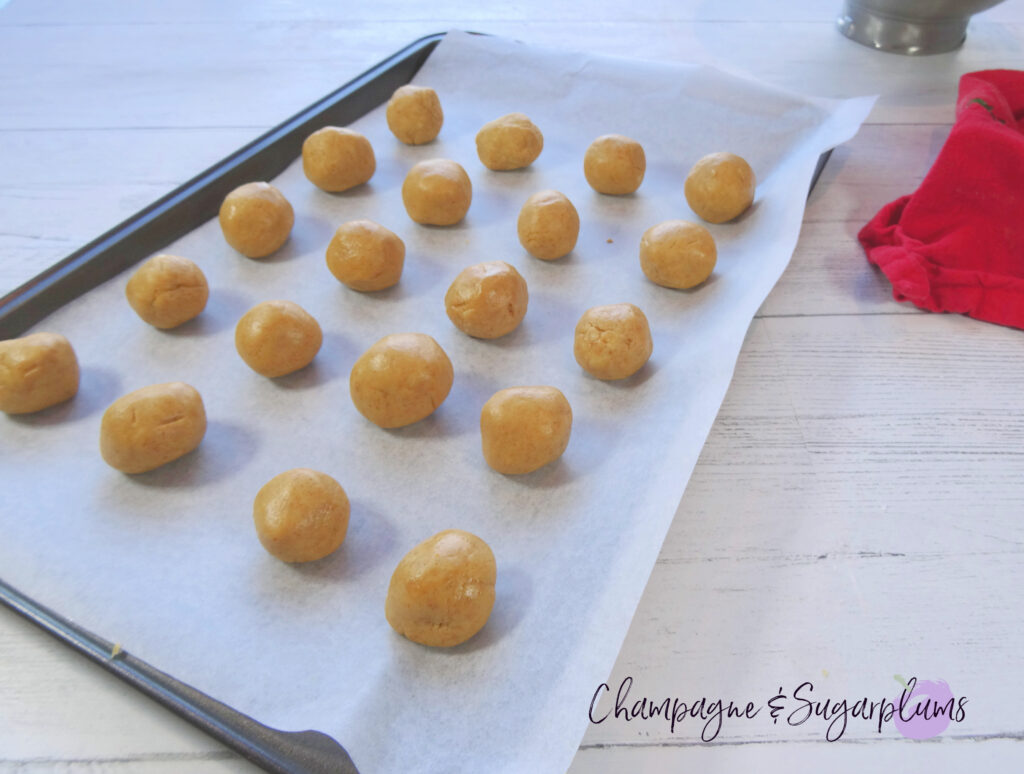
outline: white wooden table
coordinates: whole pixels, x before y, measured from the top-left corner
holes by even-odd
[[[18,0],[0,10],[0,292],[6,292],[266,129],[416,38],[449,28],[473,29],[560,47],[667,60],[704,62],[819,96],[882,95],[867,124],[852,142],[836,150],[809,204],[793,262],[750,328],[732,383],[608,682],[614,692],[628,675],[634,680],[631,698],[718,698],[759,703],[811,680],[816,698],[879,699],[900,693],[893,674],[946,680],[956,696],[967,696],[966,717],[929,744],[853,719],[840,743],[825,742],[825,722],[728,721],[714,744],[700,741],[701,723],[611,719],[588,728],[572,772],[793,770],[809,764],[849,772],[895,765],[918,771],[1020,771],[1024,762],[1024,717],[1018,697],[1024,677],[1024,634],[1017,596],[1024,581],[1024,333],[957,317],[925,314],[891,300],[889,285],[864,259],[854,234],[881,205],[917,187],[949,132],[958,75],[991,66],[1024,69],[1024,7],[1012,1],[974,18],[963,49],[940,57],[908,58],[876,53],[839,37],[832,22],[840,1],[593,0],[565,6],[537,0],[477,7],[456,2],[166,2]],[[0,772],[243,772],[254,768],[9,614],[0,612]]]

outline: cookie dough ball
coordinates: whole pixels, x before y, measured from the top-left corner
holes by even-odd
[[[643,272],[654,283],[671,288],[684,289],[693,287],[705,281],[710,275],[716,263],[717,253],[715,242],[709,231],[698,224],[681,220],[670,220],[651,227],[643,235],[640,246],[640,261]]]
[[[248,366],[261,375],[272,378],[289,374],[307,366],[315,357],[322,345],[322,331],[316,320],[299,305],[289,301],[275,300],[261,303],[249,310],[237,323],[235,333],[236,350]]]
[[[79,369],[76,356],[70,343],[63,335],[52,333],[36,333],[21,338],[0,341],[0,410],[8,414],[19,414],[36,412],[65,401],[76,395],[79,385]]]
[[[405,333],[386,336],[369,348],[355,363],[350,374],[350,391],[353,402],[359,412],[370,421],[383,428],[396,428],[414,423],[430,415],[447,397],[453,382],[453,370],[451,362],[444,351],[432,337],[418,333]]]
[[[180,382],[149,385],[123,396],[108,407],[101,420],[100,449],[103,459],[112,467],[125,473],[134,474],[149,471],[181,457],[197,448],[205,434],[207,424],[203,402],[197,390],[191,386]]]
[[[400,279],[404,263],[405,245],[398,236],[383,226],[368,220],[359,220],[346,223],[338,228],[326,251],[326,260],[329,270],[340,282],[357,291],[370,292],[393,287]]]
[[[489,122],[480,129],[476,137],[477,152],[482,163],[491,170],[500,171],[519,169],[530,165],[540,154],[543,148],[543,134],[523,113],[511,113]]]
[[[447,291],[445,298],[445,306],[448,317],[458,329],[475,338],[494,339],[509,333],[519,325],[527,311],[528,293],[526,282],[514,267],[502,261],[491,261],[470,266],[460,272]]]
[[[747,210],[753,202],[756,182],[753,170],[743,158],[732,153],[718,152],[703,157],[693,167],[685,180],[684,191],[687,202],[693,211],[704,220],[713,223],[723,223],[734,219]]]
[[[524,249],[533,256],[542,260],[555,260],[568,254],[574,249],[579,235],[580,221],[576,208],[564,194],[553,190],[544,190],[530,196],[522,208],[518,217],[517,228],[519,240]]]
[[[653,347],[649,323],[641,309],[630,303],[622,303],[594,307],[586,311],[575,328],[574,345],[574,358],[586,372],[599,379],[606,380],[615,380],[627,378],[641,369],[650,357]]]
[[[318,560],[334,552],[344,541],[349,523],[350,503],[345,491],[337,481],[324,473],[299,467],[277,475],[260,489],[254,501],[253,518],[258,538],[265,549],[272,555],[285,562],[305,562]]]
[[[287,239],[294,223],[294,212],[290,204],[276,187],[264,182],[254,182],[240,186],[227,195],[219,211],[219,222],[225,238],[230,246],[249,258],[258,258],[270,255],[282,246]]]
[[[430,88],[412,85],[405,85],[396,90],[386,106],[386,120],[389,128],[398,140],[406,144],[417,145],[428,143],[436,138],[443,125],[443,113],[440,101],[436,92]]]
[[[367,182],[375,172],[376,164],[372,146],[364,135],[346,128],[327,126],[308,136],[302,146],[303,171],[310,182],[326,192],[341,192]]]
[[[468,211],[472,198],[472,184],[463,167],[454,161],[442,159],[420,161],[410,171],[403,182],[402,191],[403,203],[411,219],[419,224],[445,226],[454,224],[462,220]]]
[[[493,395],[483,406],[480,419],[483,456],[490,467],[500,473],[513,475],[529,473],[559,458],[567,447],[571,433],[572,415],[570,404],[561,391],[551,386],[522,386],[503,389]]]
[[[129,304],[142,320],[159,329],[172,329],[198,316],[204,310],[209,294],[208,283],[203,273],[196,264],[187,258],[161,253],[149,259],[140,266],[128,281],[125,292]]]
[[[646,168],[645,152],[639,142],[615,133],[599,137],[587,148],[584,158],[584,171],[587,182],[599,193],[615,195],[621,195],[633,193],[638,189],[643,180]]]
[[[496,563],[493,553],[487,543],[473,534],[460,530],[447,530],[437,534],[410,550],[398,564],[392,576],[386,598],[385,617],[396,632],[417,643],[433,647],[451,647],[466,641],[483,628],[489,618],[495,599]]]

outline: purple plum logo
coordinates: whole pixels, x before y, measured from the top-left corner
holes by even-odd
[[[942,733],[949,725],[955,714],[958,722],[963,719],[966,697],[957,701],[947,683],[941,680],[929,681],[912,677],[908,683],[899,675],[894,675],[895,679],[904,687],[902,693],[893,700],[894,710],[892,717],[893,723],[901,735],[909,739],[920,740],[930,739]]]

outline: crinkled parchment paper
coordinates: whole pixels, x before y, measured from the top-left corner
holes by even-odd
[[[829,102],[787,94],[703,67],[646,63],[540,49],[502,39],[451,33],[414,79],[439,91],[446,117],[440,139],[426,146],[404,147],[387,131],[383,106],[356,123],[375,148],[379,168],[369,185],[335,196],[308,184],[297,161],[275,181],[297,210],[290,243],[269,260],[251,261],[227,248],[214,221],[167,248],[199,262],[213,289],[205,314],[174,332],[160,332],[140,322],[123,299],[126,274],[76,300],[36,327],[68,335],[84,369],[78,398],[36,416],[0,419],[3,495],[0,511],[0,576],[144,659],[268,724],[285,729],[318,728],[338,738],[363,772],[563,772],[586,727],[588,702],[611,666],[727,386],[748,325],[794,251],[810,180],[819,154],[854,135],[872,100]],[[384,599],[391,572],[408,548],[444,528],[475,532],[491,544],[498,561],[497,602],[481,634],[452,650],[428,650],[396,635],[383,618]],[[669,291],[645,280],[636,255],[643,230],[669,218],[695,219],[683,197],[682,180],[699,156],[726,148],[749,159],[758,177],[756,202],[738,222],[710,227],[720,252],[711,280],[693,291]],[[199,451],[149,474],[127,477],[104,465],[96,447],[101,413],[119,394],[171,379],[192,383],[204,396],[210,427]],[[379,337],[406,330],[433,335],[452,358],[456,375],[451,395],[431,418],[388,432],[368,423],[351,405],[346,379],[356,357]],[[302,466],[325,471],[341,481],[353,501],[349,536],[336,555],[306,566],[287,566],[264,553],[252,528],[251,501],[262,484],[281,471]],[[506,477],[489,470],[481,456],[478,421],[482,403],[501,387],[552,384],[565,392],[575,412],[572,439],[562,460],[526,477]],[[253,304],[273,298],[294,299],[321,321],[326,342],[312,367],[269,381],[248,369],[233,350],[233,324]],[[466,265],[499,258],[515,265],[530,285],[529,311],[519,330],[495,342],[467,338],[446,319],[442,299],[450,281]],[[629,380],[607,384],[586,376],[573,360],[572,337],[576,320],[589,306],[627,301],[642,307],[651,322],[655,344],[651,363]],[[336,226],[355,217],[374,219],[398,233],[407,245],[406,269],[398,287],[376,294],[350,292],[327,272],[323,252]],[[414,161],[434,157],[457,159],[472,177],[475,198],[465,222],[450,228],[418,227],[404,214],[401,179]],[[533,259],[517,244],[516,216],[527,196],[546,187],[565,192],[579,209],[583,229],[575,252],[552,264]],[[582,174],[582,153],[593,138],[608,133],[629,134],[647,149],[647,177],[636,195],[608,198],[590,190]],[[488,172],[476,158],[474,136],[483,123],[513,110],[527,113],[545,134],[544,152],[528,170]]]

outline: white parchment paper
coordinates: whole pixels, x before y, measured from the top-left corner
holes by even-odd
[[[506,40],[451,33],[414,80],[439,91],[446,115],[441,137],[425,147],[404,147],[388,132],[382,107],[354,124],[374,145],[379,166],[370,184],[337,196],[308,184],[297,162],[275,181],[297,210],[292,239],[275,257],[253,262],[231,251],[211,221],[167,249],[197,261],[212,284],[210,304],[201,317],[173,332],[158,332],[139,321],[122,297],[127,274],[75,301],[36,327],[68,335],[82,363],[82,391],[71,403],[29,417],[0,419],[3,492],[0,510],[0,576],[146,660],[268,724],[284,729],[318,728],[341,740],[363,772],[563,772],[585,731],[589,701],[612,665],[696,459],[726,391],[746,329],[794,250],[811,175],[820,153],[853,136],[873,100],[829,102],[786,94],[703,67],[656,64],[545,50]],[[473,532],[490,542],[498,561],[497,601],[491,619],[479,636],[452,650],[425,649],[394,634],[383,617],[385,592],[395,564],[417,542],[453,526]],[[699,156],[729,149],[749,159],[759,179],[755,205],[739,222],[711,227],[720,255],[712,279],[694,291],[672,291],[646,281],[636,255],[643,230],[667,218],[696,219],[685,203],[681,181]],[[199,451],[149,474],[127,477],[103,464],[97,448],[99,417],[112,400],[143,385],[174,380],[192,383],[204,396],[210,427]],[[354,359],[379,337],[406,330],[433,335],[452,358],[456,375],[451,395],[432,417],[404,429],[384,431],[363,419],[350,403],[347,380]],[[252,497],[271,476],[299,465],[325,471],[341,481],[353,501],[349,536],[336,555],[306,566],[284,565],[263,552],[251,524]],[[481,458],[478,421],[481,406],[498,388],[551,384],[565,392],[575,412],[571,443],[562,460],[526,477],[505,477],[490,470]],[[276,297],[297,301],[321,322],[326,341],[312,367],[271,381],[247,369],[233,348],[234,323],[253,304]],[[470,339],[451,326],[442,307],[446,287],[464,266],[497,258],[515,264],[530,286],[529,312],[519,330],[495,342]],[[572,357],[573,327],[589,306],[626,301],[640,305],[652,323],[654,358],[638,375],[617,384],[585,376]],[[373,218],[397,232],[407,245],[406,271],[396,289],[365,296],[342,287],[327,271],[323,253],[336,226],[352,218]],[[408,220],[400,200],[401,179],[414,162],[435,156],[458,160],[473,178],[474,200],[466,221],[452,228],[421,227]],[[564,191],[579,209],[583,228],[575,253],[553,264],[531,259],[518,244],[515,221],[524,199],[544,187]],[[597,135],[614,132],[632,136],[647,149],[647,177],[636,195],[606,198],[591,191],[582,174],[582,152]],[[474,136],[482,123],[514,110],[528,114],[545,134],[544,152],[526,171],[491,173],[476,158]]]

